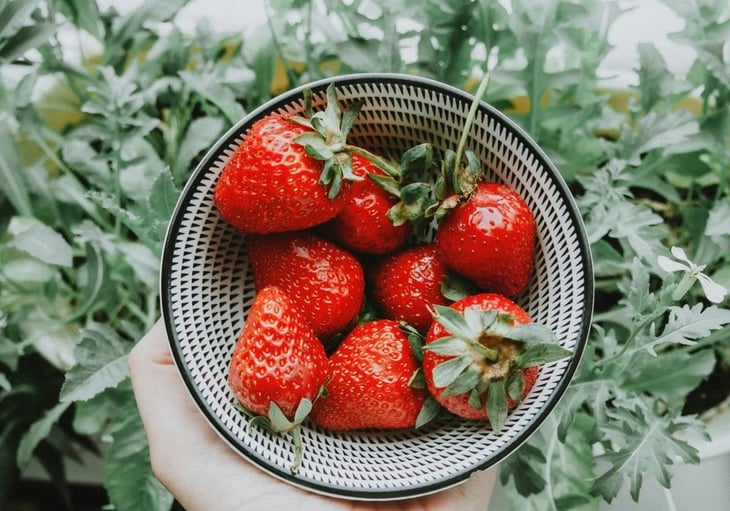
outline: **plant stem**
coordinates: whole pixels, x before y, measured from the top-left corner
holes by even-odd
[[[487,88],[490,81],[490,75],[487,73],[482,79],[476,92],[464,125],[456,152],[454,175],[458,175],[458,171],[465,149],[471,127],[472,127],[479,104]]]

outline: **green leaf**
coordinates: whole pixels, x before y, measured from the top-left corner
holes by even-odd
[[[519,494],[525,496],[531,495],[539,493],[544,489],[546,482],[539,469],[547,461],[542,449],[534,446],[533,441],[522,445],[517,452],[507,458],[500,466],[500,479],[502,484],[506,484],[511,478]]]
[[[693,306],[685,305],[681,307],[671,307],[667,322],[661,334],[650,337],[640,346],[654,354],[657,347],[667,344],[694,345],[698,340],[708,336],[712,331],[717,330],[730,323],[730,310],[713,306],[704,308],[703,304],[698,303]]]
[[[124,341],[111,327],[100,324],[91,324],[82,330],[81,339],[74,352],[76,363],[66,374],[64,383],[61,390],[60,397],[61,402],[81,401],[89,399],[108,388],[115,387],[128,376],[128,354],[134,344]]]
[[[58,27],[55,23],[45,22],[41,22],[34,25],[25,26],[21,28],[10,37],[4,41],[0,49],[0,62],[4,61],[9,62],[21,57],[30,50],[36,48],[46,42],[51,36],[57,32]]]
[[[74,22],[77,27],[84,30],[93,36],[98,40],[102,40],[104,35],[104,26],[100,15],[99,8],[95,0],[63,0],[61,4],[63,12],[67,13]]]
[[[524,368],[554,362],[570,356],[572,352],[557,344],[539,343],[530,343],[524,349],[515,359],[516,366]]]
[[[193,119],[188,126],[180,145],[179,151],[176,157],[173,174],[179,181],[192,172],[192,163],[198,154],[210,148],[215,140],[219,137],[224,127],[224,120],[220,117],[207,116]]]
[[[435,386],[440,388],[449,386],[472,362],[472,358],[468,355],[464,355],[449,359],[439,364],[434,368],[432,377]]]
[[[681,461],[687,463],[699,463],[698,451],[685,440],[681,439],[680,433],[697,429],[700,423],[690,418],[678,418],[671,415],[658,416],[643,406],[636,403],[632,407],[614,409],[608,413],[610,421],[600,426],[613,447],[607,452],[598,456],[596,461],[608,463],[609,468],[601,473],[595,481],[593,491],[602,496],[606,501],[611,502],[616,496],[627,478],[630,484],[630,495],[637,502],[645,475],[652,475],[666,488],[670,487],[671,467]]]
[[[467,322],[463,314],[450,307],[439,305],[434,305],[434,309],[435,313],[434,318],[439,323],[450,333],[454,336],[461,339],[468,340],[475,338],[477,334],[481,332],[481,329],[474,331]]]
[[[446,397],[463,394],[469,392],[477,387],[481,380],[482,373],[480,369],[476,367],[471,366],[461,373],[447,386],[441,394],[442,397]]]
[[[424,426],[429,423],[437,417],[442,408],[436,399],[429,395],[424,402],[416,419],[415,426],[416,429]]]
[[[444,356],[457,356],[465,354],[467,350],[467,343],[462,339],[452,336],[446,336],[423,346],[423,350],[430,351],[436,354]]]
[[[29,228],[18,233],[8,244],[28,254],[45,263],[65,267],[71,267],[73,263],[73,256],[71,247],[64,237],[52,228],[42,224],[35,224]]]
[[[557,344],[558,340],[554,332],[547,326],[539,323],[532,322],[513,326],[508,335],[509,339],[516,341],[534,343],[552,343]]]
[[[622,388],[639,393],[647,392],[669,403],[682,403],[690,392],[696,388],[704,379],[710,375],[715,366],[716,360],[714,352],[710,350],[704,350],[693,352],[674,350],[657,356],[645,355],[635,355],[637,359],[632,365],[626,379],[622,384]]]
[[[150,248],[140,243],[130,242],[126,242],[118,244],[118,249],[122,254],[124,259],[134,272],[137,278],[145,284],[149,289],[154,289],[158,282],[160,266],[159,256],[152,252]]]
[[[33,216],[33,209],[30,198],[30,194],[22,175],[21,171],[20,158],[14,136],[9,128],[10,121],[0,116],[0,191],[11,203],[19,215],[29,217]]]
[[[30,460],[36,448],[42,441],[46,439],[62,415],[70,405],[70,403],[58,403],[44,414],[41,418],[34,422],[23,436],[18,447],[17,456],[17,463],[19,467],[24,467]]]
[[[504,380],[495,380],[490,382],[487,392],[486,408],[486,412],[493,429],[496,433],[500,433],[507,419],[508,410],[506,384]]]
[[[152,511],[169,511],[174,499],[154,475],[151,467],[148,443],[142,423],[133,400],[130,398],[127,403],[120,411],[118,418],[109,429],[109,435],[112,440],[106,452],[104,470],[104,484],[111,502],[117,511],[137,511],[141,509]]]

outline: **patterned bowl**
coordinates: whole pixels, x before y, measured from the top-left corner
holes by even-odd
[[[306,423],[302,429],[304,453],[300,469],[294,474],[289,470],[294,454],[289,438],[249,426],[248,418],[237,409],[226,379],[230,355],[255,292],[246,250],[246,239],[219,217],[213,201],[214,186],[222,170],[254,121],[271,112],[302,114],[304,109],[303,90],[308,87],[313,93],[315,111],[324,107],[326,86],[334,80],[341,106],[361,98],[365,102],[348,140],[384,154],[402,151],[420,142],[430,142],[436,151],[456,148],[473,97],[455,88],[430,80],[401,74],[357,74],[316,82],[278,96],[255,110],[230,129],[205,156],[186,185],[170,223],[163,252],[161,286],[162,311],[174,359],[195,402],[216,432],[244,458],[276,477],[311,491],[349,499],[382,500],[412,497],[435,492],[464,482],[472,472],[492,466],[520,446],[549,414],[566,389],[583,353],[592,314],[593,278],[589,246],[579,212],[562,177],[540,148],[513,122],[489,105],[480,103],[467,147],[481,158],[489,179],[501,181],[515,188],[532,208],[538,229],[535,270],[528,291],[517,299],[535,321],[551,326],[563,346],[572,350],[572,357],[542,366],[538,380],[527,398],[510,414],[501,434],[495,434],[487,422],[450,419],[416,431],[374,431],[334,433]]]

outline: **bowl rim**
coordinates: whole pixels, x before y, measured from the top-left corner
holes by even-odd
[[[272,111],[284,106],[301,97],[307,88],[315,93],[323,92],[332,82],[337,87],[366,82],[411,85],[440,92],[470,104],[475,97],[466,91],[434,79],[410,74],[389,72],[383,73],[368,72],[344,74],[315,80],[288,90],[266,101],[246,114],[226,131],[206,152],[190,175],[181,191],[169,221],[162,245],[159,284],[161,312],[171,354],[183,382],[201,414],[220,438],[251,463],[273,476],[310,492],[354,500],[379,501],[403,499],[426,495],[456,486],[466,481],[472,473],[492,467],[514,452],[535,433],[564,395],[584,355],[594,311],[594,273],[590,244],[582,217],[574,197],[561,173],[543,150],[523,128],[505,114],[482,99],[478,107],[510,129],[511,133],[529,147],[540,164],[546,168],[549,176],[564,204],[571,223],[575,226],[575,234],[582,265],[583,300],[584,306],[580,323],[580,332],[576,339],[574,353],[560,380],[529,424],[511,439],[508,445],[479,465],[457,473],[448,478],[397,489],[374,489],[341,487],[300,478],[289,472],[264,462],[245,449],[229,432],[219,417],[204,398],[196,385],[179,349],[179,341],[172,312],[172,300],[170,294],[172,275],[171,271],[176,234],[179,230],[185,206],[218,155],[238,138],[244,125],[252,124]]]

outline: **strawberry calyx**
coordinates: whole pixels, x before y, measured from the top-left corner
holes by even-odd
[[[356,100],[343,112],[339,106],[336,89],[333,82],[326,88],[326,109],[315,112],[312,105],[312,90],[306,89],[304,94],[306,117],[293,116],[288,119],[311,130],[295,137],[294,142],[303,146],[307,154],[315,159],[323,162],[320,184],[328,187],[328,198],[333,199],[340,193],[343,180],[358,181],[364,179],[353,171],[352,155],[357,154],[364,157],[388,174],[397,173],[397,168],[390,162],[360,147],[347,143],[347,138],[359,114],[364,100]]]
[[[401,330],[407,335],[411,350],[419,366],[413,373],[410,378],[408,384],[412,387],[418,389],[426,389],[427,385],[422,367],[423,359],[424,337],[417,329],[405,322],[401,321],[400,326]],[[433,421],[443,410],[439,402],[429,394],[422,404],[415,422],[414,428],[418,429]]]
[[[468,402],[475,410],[483,407],[482,398],[486,392],[486,413],[495,431],[500,432],[505,423],[509,407],[509,399],[516,403],[520,403],[525,384],[523,369],[559,360],[570,355],[570,351],[560,346],[556,336],[548,327],[534,322],[515,324],[512,314],[496,311],[487,311],[474,307],[466,308],[462,313],[450,307],[434,305],[431,311],[434,317],[450,334],[424,346],[423,349],[448,358],[434,367],[432,376],[434,385],[443,389],[441,397],[468,394]]]
[[[307,398],[303,398],[298,405],[293,418],[289,419],[278,405],[273,401],[270,402],[267,416],[255,414],[239,405],[239,409],[250,418],[249,427],[259,427],[273,434],[285,434],[291,437],[294,450],[294,459],[289,468],[292,473],[296,473],[300,467],[303,456],[303,447],[301,435],[301,425],[309,415],[313,406],[313,402]],[[323,386],[317,398],[325,392]]]

